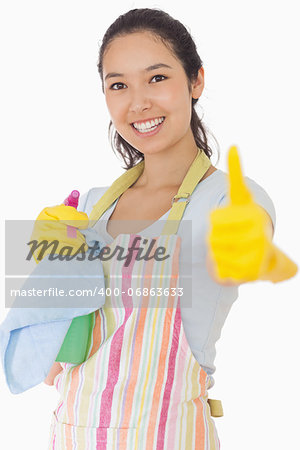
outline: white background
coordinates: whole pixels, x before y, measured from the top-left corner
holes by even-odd
[[[245,173],[264,187],[275,203],[277,214],[275,243],[299,263],[299,105],[300,101],[299,28],[297,1],[255,0],[248,2],[236,0],[161,1],[153,2],[117,0],[111,2],[67,0],[53,1],[35,0],[2,2],[0,14],[1,52],[1,179],[2,205],[1,209],[2,249],[4,245],[3,219],[34,219],[43,207],[58,204],[74,189],[84,192],[94,186],[107,186],[123,172],[122,161],[114,155],[107,138],[108,116],[96,66],[99,47],[104,31],[122,13],[134,7],[159,7],[184,23],[191,31],[204,64],[206,87],[200,101],[199,115],[204,111],[204,122],[220,143],[221,157],[217,167],[226,171],[226,155],[230,144],[238,145]],[[217,346],[215,385],[210,391],[210,397],[223,400],[224,417],[214,419],[218,430],[222,450],[278,450],[299,448],[299,321],[299,276],[277,285],[260,282],[241,286],[239,299],[234,305],[227,319]],[[35,450],[46,449],[51,415],[59,399],[55,389],[42,384],[20,395],[11,395],[0,370],[0,449],[10,450],[21,448]],[[1,299],[1,322],[7,312]],[[4,255],[2,251],[2,281]]]

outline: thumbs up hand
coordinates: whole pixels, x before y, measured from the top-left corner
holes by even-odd
[[[229,203],[226,207],[218,208],[212,211],[210,215],[210,230],[207,238],[209,255],[213,263],[214,277],[221,282],[236,282],[240,283],[258,280],[269,280],[273,282],[278,282],[293,277],[298,271],[296,264],[291,260],[272,243],[272,228],[269,216],[261,207],[254,202],[252,195],[245,183],[242,172],[237,148],[233,146],[228,151]]]

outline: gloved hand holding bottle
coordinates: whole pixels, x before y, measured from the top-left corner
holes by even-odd
[[[32,246],[33,255],[37,263],[43,259],[47,255],[59,254],[73,256],[78,252],[87,250],[87,246],[84,237],[79,230],[88,228],[89,220],[86,213],[77,211],[75,205],[74,200],[72,203],[72,193],[77,191],[73,191],[69,197],[64,201],[70,205],[63,204],[51,207],[44,208],[38,216],[36,220],[31,238],[31,242],[35,242]]]
[[[293,277],[297,272],[297,265],[284,253],[272,243],[272,226],[270,218],[263,208],[254,202],[252,195],[245,183],[242,173],[237,148],[232,146],[228,153],[229,201],[227,206],[213,210],[210,215],[210,230],[207,238],[208,246],[208,254],[213,266],[214,278],[221,283],[228,282],[240,283],[258,280],[268,280],[276,283]]]

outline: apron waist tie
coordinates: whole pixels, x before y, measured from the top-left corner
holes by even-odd
[[[215,417],[219,417],[223,416],[223,411],[222,404],[220,400],[212,399],[208,398],[207,401],[210,407],[211,415],[211,416]]]

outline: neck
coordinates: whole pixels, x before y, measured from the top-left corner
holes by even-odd
[[[134,185],[134,187],[140,187],[149,190],[157,190],[170,187],[179,187],[181,184],[187,172],[197,155],[198,151],[196,144],[188,147],[179,147],[177,148],[173,147],[157,153],[151,154],[144,154],[144,170]]]

